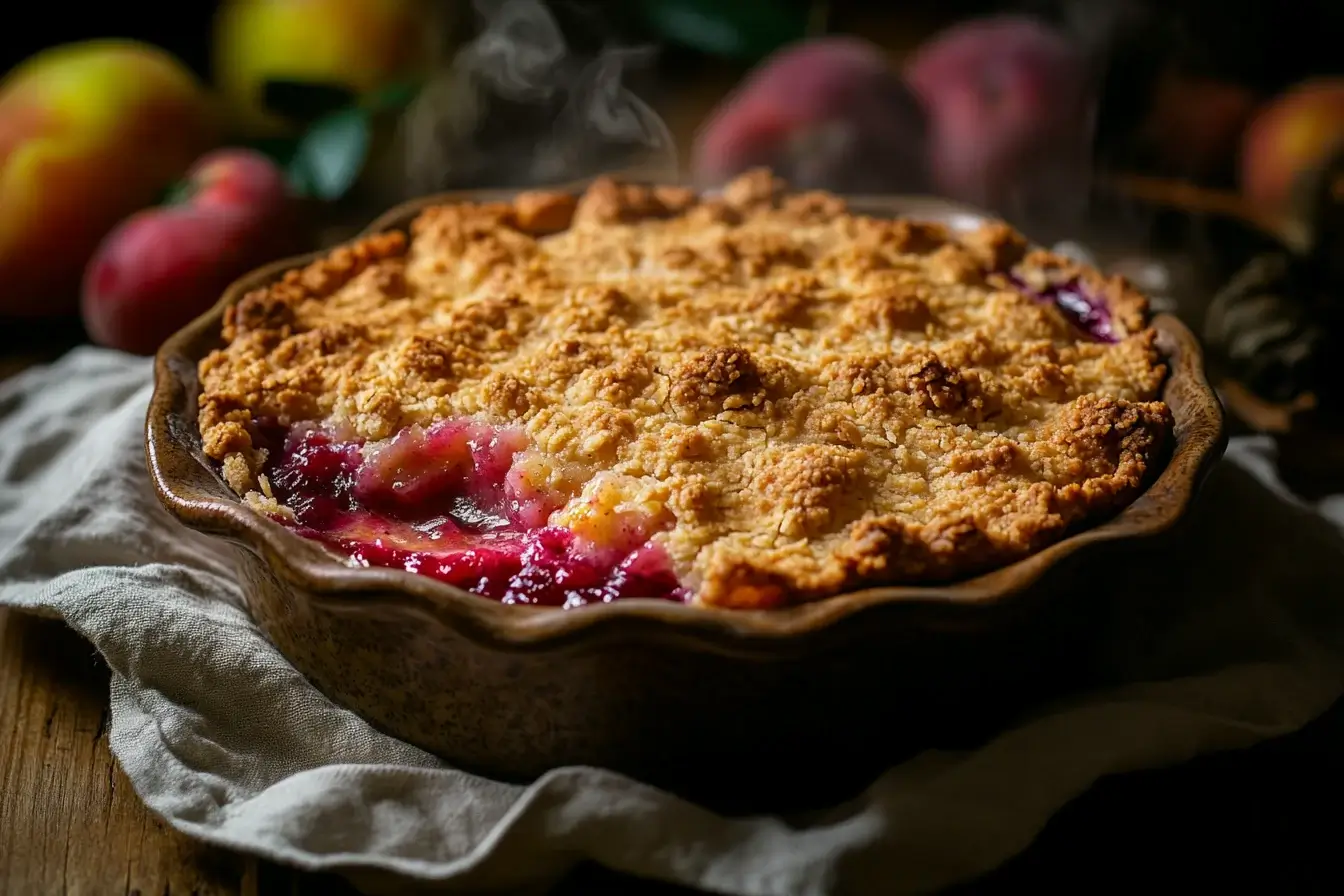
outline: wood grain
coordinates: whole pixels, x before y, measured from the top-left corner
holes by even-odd
[[[0,737],[0,891],[7,894],[48,893],[191,893],[207,896],[256,893],[256,863],[202,846],[167,828],[141,804],[108,750],[107,670],[88,645],[60,623],[0,609],[0,719],[7,720]]]

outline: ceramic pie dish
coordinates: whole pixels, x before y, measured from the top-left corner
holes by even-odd
[[[694,795],[779,803],[779,777],[803,766],[833,770],[817,778],[824,792],[863,776],[904,749],[968,737],[1042,688],[1049,689],[1085,654],[1089,585],[1117,555],[1168,531],[1179,521],[1224,444],[1222,412],[1204,377],[1197,342],[1176,319],[1160,314],[1148,322],[1164,377],[1159,388],[1170,435],[1151,455],[1143,489],[1119,511],[1008,563],[953,582],[850,589],[838,595],[763,610],[636,598],[564,609],[491,601],[429,576],[376,565],[355,566],[330,548],[257,511],[202,443],[200,362],[222,346],[221,333],[244,298],[319,260],[322,253],[265,267],[236,282],[215,308],[166,342],[156,360],[156,385],[147,420],[147,462],[162,503],[186,525],[234,541],[250,611],[270,639],[319,689],[381,728],[468,770],[506,779],[527,779],[564,764],[600,765]],[[849,198],[849,209],[874,218],[932,221],[961,234],[982,228],[988,221],[971,210],[921,198]],[[407,233],[426,208],[510,198],[495,192],[429,197],[394,209],[370,226],[368,235]],[[809,802],[797,786],[783,802]]]

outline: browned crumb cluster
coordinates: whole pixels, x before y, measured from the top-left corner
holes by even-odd
[[[595,511],[638,508],[668,523],[658,539],[701,602],[741,608],[813,600],[871,584],[939,580],[966,575],[1028,554],[1134,499],[1153,470],[1172,426],[1169,409],[1156,399],[1164,377],[1143,299],[1125,283],[1035,249],[1002,223],[957,235],[942,226],[854,214],[829,193],[790,193],[765,171],[738,178],[716,197],[601,180],[579,198],[553,193],[524,193],[511,203],[447,205],[426,210],[413,224],[409,241],[397,233],[365,239],[246,297],[226,314],[222,347],[201,362],[200,426],[205,448],[240,495],[256,491],[264,456],[249,436],[253,420],[324,421],[377,441],[408,425],[461,415],[524,428],[533,443],[528,476],[572,499],[551,522],[581,528]],[[1008,273],[1029,283],[1077,276],[1108,300],[1120,342],[1100,343],[1075,330],[1059,312],[1013,288]]]

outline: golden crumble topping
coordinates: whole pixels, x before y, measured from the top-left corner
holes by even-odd
[[[387,439],[406,426],[460,417],[521,427],[529,441],[529,473],[569,498],[550,523],[579,528],[599,509],[638,508],[663,524],[657,536],[681,580],[703,603],[742,608],[812,600],[869,585],[959,578],[1030,553],[1134,499],[1157,466],[1173,420],[1157,396],[1164,378],[1143,298],[1124,282],[1036,249],[1003,223],[958,236],[940,225],[851,214],[840,198],[822,193],[791,194],[765,171],[738,178],[717,197],[599,180],[578,198],[550,192],[521,193],[512,203],[453,204],[427,209],[409,230],[364,239],[241,299],[225,316],[222,347],[201,361],[200,424],[204,447],[232,488],[264,508],[275,503],[262,475],[266,452],[253,442],[257,420],[322,423],[367,440]],[[1043,295],[1062,282],[1094,298],[1108,316],[1101,331],[1090,335]]]

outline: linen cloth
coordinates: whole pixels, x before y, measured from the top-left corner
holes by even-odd
[[[1039,708],[981,746],[965,752],[929,751],[892,769],[852,803],[807,819],[725,818],[616,774],[593,768],[560,768],[526,787],[494,782],[457,771],[419,749],[384,735],[326,699],[287,663],[251,622],[235,581],[229,548],[181,527],[156,503],[144,468],[142,432],[151,376],[148,362],[101,350],[79,349],[49,367],[28,371],[0,385],[0,603],[63,619],[93,643],[111,667],[111,747],[140,797],[172,826],[199,839],[310,869],[340,871],[374,891],[411,878],[451,891],[542,890],[585,857],[617,870],[727,894],[922,893],[978,876],[1027,847],[1053,813],[1106,774],[1177,763],[1204,752],[1243,747],[1298,728],[1325,710],[1344,690],[1344,538],[1329,518],[1344,520],[1344,495],[1308,508],[1277,483],[1268,441],[1235,439],[1198,501],[1184,546],[1163,561],[1105,570],[1097,581],[1119,589],[1161,588],[1169,613],[1110,633],[1099,659],[1116,685]]]

